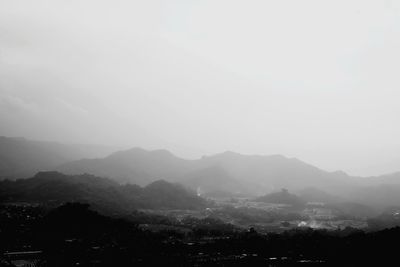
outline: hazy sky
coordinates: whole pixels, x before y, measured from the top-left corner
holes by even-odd
[[[372,175],[400,170],[400,1],[336,0],[222,1],[216,0],[114,1],[38,1],[0,0],[0,135],[78,143],[98,143],[149,148],[166,148],[180,156],[191,158],[228,150],[249,154],[281,154],[298,158],[328,170],[342,169],[352,174]]]

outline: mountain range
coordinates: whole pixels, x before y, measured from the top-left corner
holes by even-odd
[[[56,168],[57,171],[68,174],[75,174],[90,173],[98,176],[109,177],[121,183],[131,183],[144,185],[159,179],[181,183],[201,192],[208,193],[212,191],[225,191],[235,193],[246,193],[252,195],[262,194],[283,188],[287,188],[293,191],[299,190],[310,186],[333,192],[348,190],[357,183],[358,179],[341,172],[327,172],[294,158],[289,158],[279,155],[264,156],[244,155],[232,152],[226,152],[210,156],[205,156],[196,160],[187,160],[177,157],[165,150],[146,151],[140,148],[135,148],[117,152],[104,158],[92,159],[85,159],[69,162]]]
[[[139,148],[135,148],[119,151],[103,156],[107,149],[88,149],[74,150],[72,146],[2,137],[0,141],[0,146],[8,148],[0,150],[0,177],[21,178],[25,176],[16,176],[17,173],[39,171],[43,169],[56,171],[70,175],[92,174],[96,176],[109,178],[116,182],[134,184],[141,186],[145,186],[158,180],[163,180],[184,185],[201,194],[205,193],[210,194],[214,192],[258,196],[285,188],[293,192],[299,192],[307,188],[314,188],[324,192],[316,195],[326,199],[331,198],[336,198],[394,205],[400,202],[400,173],[373,177],[354,177],[340,171],[334,172],[327,172],[295,158],[290,158],[280,155],[244,155],[230,151],[193,160],[182,159],[165,150],[156,150],[150,151]]]

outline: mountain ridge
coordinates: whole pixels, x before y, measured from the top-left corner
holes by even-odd
[[[354,194],[363,195],[363,199],[367,199],[366,195],[360,193],[364,187],[373,188],[381,184],[400,184],[400,172],[376,177],[359,177],[351,176],[341,171],[328,172],[295,158],[290,158],[279,154],[269,155],[247,155],[229,151],[213,155],[204,156],[198,159],[185,159],[176,156],[168,150],[160,149],[151,151],[137,147],[106,154],[100,157],[71,160],[54,156],[53,150],[46,151],[46,156],[41,159],[42,149],[37,154],[35,149],[28,149],[23,146],[11,146],[12,149],[0,150],[0,175],[6,169],[18,169],[28,159],[32,159],[34,163],[28,171],[55,170],[70,175],[76,175],[88,173],[96,176],[110,178],[120,183],[131,183],[144,186],[157,180],[163,179],[169,182],[177,182],[190,187],[203,193],[207,193],[228,191],[237,195],[261,195],[284,188],[294,192],[310,187],[318,188],[329,194],[341,197],[352,198]],[[23,138],[14,138],[14,143],[31,143],[31,141]],[[0,142],[0,148],[3,141],[11,138],[1,137]],[[21,175],[8,177],[12,179],[25,177]],[[36,165],[36,158],[43,160]],[[75,149],[69,147],[66,154]],[[56,146],[55,152],[59,151],[60,147]],[[12,157],[14,148],[16,156]],[[3,151],[12,151],[7,154]],[[46,163],[47,159],[51,163]]]
[[[114,148],[97,145],[64,144],[56,142],[51,142],[31,140],[21,137],[10,137],[0,136],[0,178],[16,179],[17,178],[26,178],[32,176],[39,171],[46,170],[53,170],[58,166],[64,163],[83,158],[88,158],[103,157],[114,151]]]
[[[89,174],[77,175],[67,175],[54,171],[49,172],[40,172],[30,178],[20,179],[13,181],[8,180],[0,181],[0,202],[34,202],[52,204],[61,204],[67,202],[79,202],[88,203],[100,210],[111,213],[115,211],[125,213],[129,213],[136,209],[161,209],[165,208],[178,209],[196,209],[206,206],[206,201],[198,196],[192,191],[179,184],[174,184],[161,180],[156,181],[144,187],[129,184],[127,185],[122,185],[108,178],[97,177]]]
[[[222,189],[223,180],[227,182],[226,187],[230,187],[230,184],[236,184],[235,191],[247,191],[246,187],[251,187],[260,194],[279,188],[285,187],[296,190],[303,188],[304,184],[312,186],[335,186],[338,180],[342,183],[351,183],[345,179],[350,177],[343,173],[333,173],[327,172],[294,158],[290,158],[280,155],[244,155],[230,151],[193,160],[188,160],[180,158],[166,150],[156,150],[150,151],[139,148],[132,149],[116,152],[101,159],[84,159],[70,162],[57,167],[58,171],[68,174],[90,173],[99,176],[112,178],[123,183],[128,182],[143,185],[159,179],[163,179],[173,182],[178,182],[189,185],[194,189],[208,187],[207,191],[217,191]]]

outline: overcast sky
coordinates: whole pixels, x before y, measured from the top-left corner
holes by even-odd
[[[165,148],[182,157],[190,158],[230,150],[246,154],[280,154],[298,158],[327,170],[341,169],[352,174],[369,175],[400,171],[400,1],[336,0],[222,1],[218,0],[112,1],[0,0],[0,135],[74,143],[96,143],[128,147],[138,146],[150,149]]]

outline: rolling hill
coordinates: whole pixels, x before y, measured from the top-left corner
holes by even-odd
[[[34,177],[25,179],[19,179],[15,181],[5,180],[0,182],[0,202],[18,202],[43,203],[55,205],[67,202],[79,202],[88,203],[97,210],[110,213],[119,212],[131,212],[135,209],[196,209],[205,207],[206,201],[181,185],[175,184],[160,180],[152,183],[143,188],[136,185],[121,185],[116,182],[106,178],[102,178],[87,174],[81,175],[67,175],[56,172],[39,172]]]

